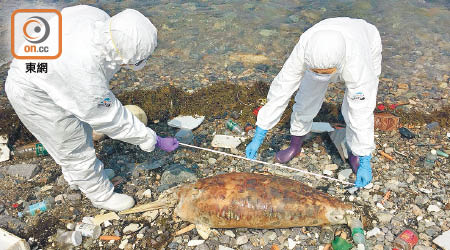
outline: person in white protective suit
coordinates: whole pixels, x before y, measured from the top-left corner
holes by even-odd
[[[380,36],[376,27],[363,20],[343,17],[326,19],[316,24],[301,35],[300,39],[281,70],[271,84],[266,103],[258,112],[256,133],[252,141],[246,148],[246,156],[253,159],[268,130],[272,128],[278,123],[294,92],[298,90],[293,108],[290,131],[291,135],[291,143],[289,148],[276,153],[276,161],[283,163],[287,162],[300,153],[305,135],[311,131],[313,118],[318,114],[324,99],[328,84],[339,77],[345,82],[346,90],[342,106],[342,113],[346,123],[346,141],[351,151],[349,159],[351,165],[357,176],[355,184],[358,188],[367,185],[372,180],[372,172],[370,162],[371,154],[375,147],[374,142],[374,120],[373,111],[375,107],[378,84],[381,71],[382,48]]]
[[[143,68],[148,58],[157,45],[157,30],[149,20],[136,10],[127,9],[112,17],[98,8],[81,5],[62,9],[62,54],[58,59],[48,60],[48,73],[33,74],[25,73],[25,63],[31,61],[14,59],[9,70],[5,89],[9,100],[22,122],[43,145],[54,159],[61,167],[65,180],[71,185],[77,186],[91,201],[95,207],[116,211],[127,209],[134,205],[134,199],[127,195],[114,192],[114,187],[103,171],[103,164],[96,156],[92,138],[92,130],[106,134],[111,138],[138,145],[143,151],[151,152],[156,146],[168,152],[177,149],[178,143],[175,138],[161,138],[151,129],[147,127],[120,103],[109,89],[109,81],[122,66],[136,70]]]

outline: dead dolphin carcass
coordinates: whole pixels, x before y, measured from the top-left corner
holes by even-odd
[[[234,172],[201,179],[195,183],[179,186],[165,191],[157,201],[120,212],[126,214],[170,207],[175,207],[174,213],[184,221],[188,221],[196,225],[197,230],[203,238],[208,238],[209,228],[257,228],[264,229],[341,224],[346,224],[346,214],[352,211],[352,206],[295,180],[276,176],[251,173],[240,173]]]

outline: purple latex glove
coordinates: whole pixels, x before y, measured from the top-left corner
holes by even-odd
[[[156,147],[157,147],[167,152],[170,152],[178,148],[179,143],[176,138],[171,137],[163,138],[159,136],[157,136],[157,140]]]

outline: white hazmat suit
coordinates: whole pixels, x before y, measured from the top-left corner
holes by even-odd
[[[135,10],[127,9],[112,17],[100,9],[88,6],[81,5],[62,9],[62,54],[58,59],[48,60],[48,73],[35,74],[25,73],[25,63],[33,60],[14,59],[9,70],[5,88],[8,98],[19,117],[24,124],[44,146],[50,154],[61,167],[65,179],[71,185],[76,185],[92,201],[95,206],[112,210],[121,210],[134,205],[134,200],[128,196],[113,193],[113,186],[104,173],[102,162],[96,158],[92,137],[92,129],[105,134],[111,138],[138,145],[145,151],[152,151],[156,143],[156,133],[141,122],[117,100],[109,88],[109,81],[123,64],[134,64],[148,57],[154,50],[157,44],[157,30],[147,18]],[[115,200],[106,205],[105,202],[111,199]]]
[[[376,27],[363,20],[344,17],[340,18],[332,18],[321,21],[302,34],[297,44],[281,70],[272,83],[267,98],[267,104],[259,111],[257,119],[257,126],[268,131],[278,123],[294,92],[298,90],[292,112],[290,133],[295,136],[303,136],[311,130],[313,119],[319,111],[324,99],[328,84],[339,77],[345,82],[346,90],[342,107],[342,113],[346,122],[346,141],[352,151],[355,155],[362,156],[370,155],[374,148],[374,122],[373,111],[375,107],[379,76],[381,72],[382,47],[379,33]],[[309,69],[328,69],[337,68],[336,72],[332,75],[322,75],[313,72]]]

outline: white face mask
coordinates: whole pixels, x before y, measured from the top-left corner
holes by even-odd
[[[313,80],[323,82],[329,82],[331,79],[336,73],[336,70],[334,73],[330,74],[321,74],[314,72],[310,70],[308,70]]]

